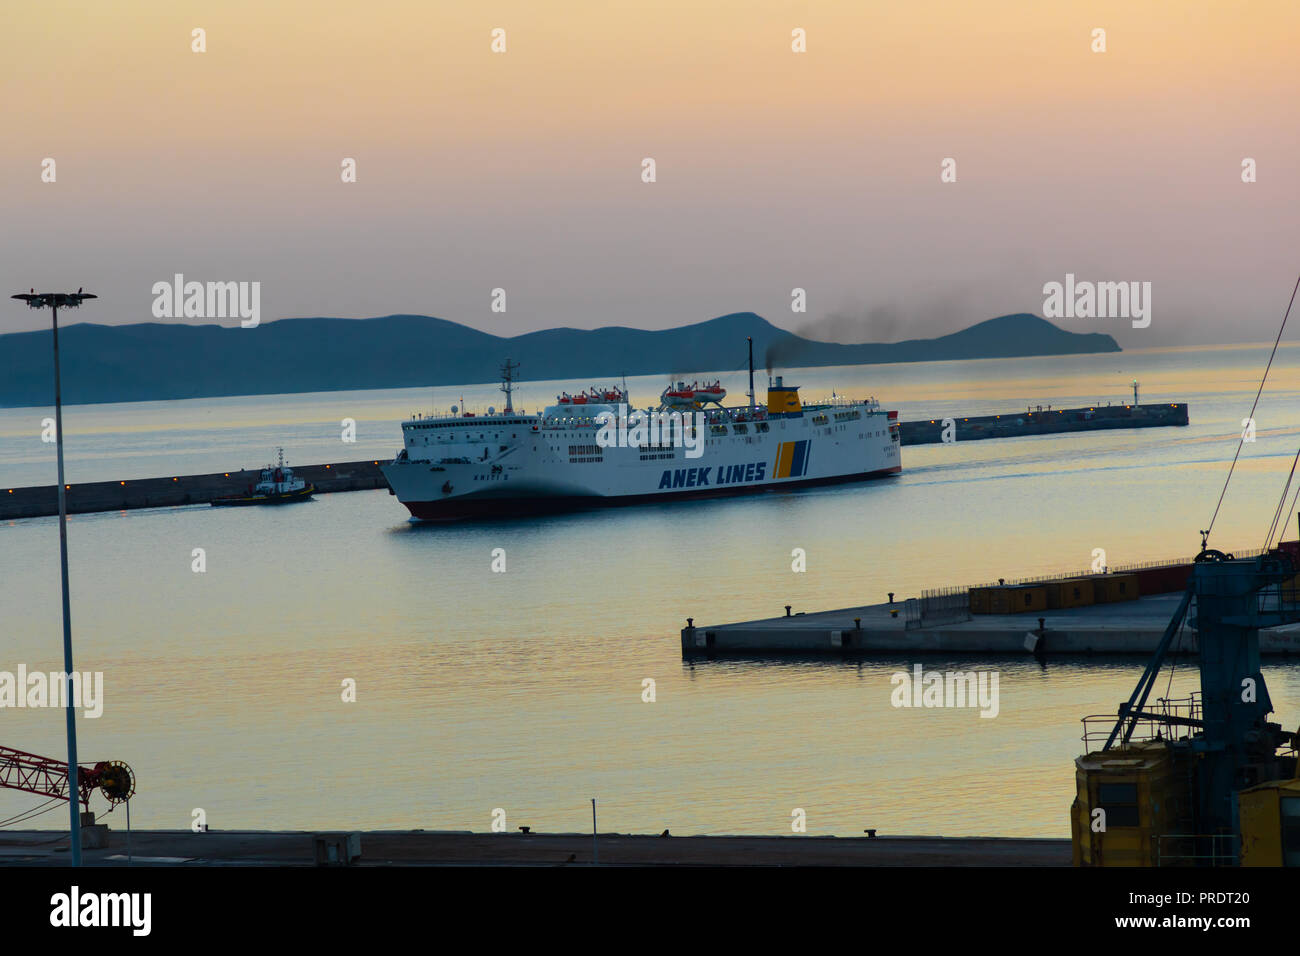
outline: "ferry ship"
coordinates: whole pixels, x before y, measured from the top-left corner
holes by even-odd
[[[393,461],[380,467],[392,492],[417,519],[446,520],[492,516],[511,516],[672,499],[724,496],[880,478],[901,472],[900,439],[896,411],[885,411],[877,401],[834,398],[825,403],[802,405],[798,386],[787,384],[780,375],[769,383],[766,406],[754,403],[752,359],[748,405],[723,407],[724,390],[718,382],[669,385],[657,409],[630,410],[625,389],[596,387],[573,396],[564,392],[539,413],[514,412],[512,398],[514,364],[503,367],[505,409],[479,416],[454,406],[450,415],[417,415],[402,423],[404,446]]]

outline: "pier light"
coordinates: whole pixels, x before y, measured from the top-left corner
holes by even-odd
[[[174,482],[177,482],[179,478],[175,477],[173,479]]]
[[[98,298],[80,288],[74,293],[51,292],[36,294],[33,287],[27,294],[17,294],[11,297],[23,300],[32,309],[50,308],[52,315],[53,368],[58,492],[63,639],[64,675],[76,674],[73,661],[70,616],[66,492],[64,458],[57,314],[59,307],[78,308],[85,300]],[[67,787],[70,827],[69,849],[71,866],[79,868],[82,862],[79,771],[76,742],[75,711],[77,704],[72,693],[67,693],[65,703],[68,772]]]
[[[125,481],[121,481],[118,483],[122,486],[126,485],[125,484]]]

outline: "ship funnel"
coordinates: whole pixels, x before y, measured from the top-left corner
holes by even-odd
[[[784,386],[783,376],[777,376],[775,382],[769,386],[767,403],[769,417],[802,417],[802,409],[798,393],[798,386]]]

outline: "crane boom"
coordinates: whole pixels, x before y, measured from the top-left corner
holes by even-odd
[[[57,799],[70,800],[67,762],[0,746],[0,787],[8,788]],[[135,783],[133,772],[127,765],[119,761],[102,761],[90,766],[78,765],[78,800],[88,810],[90,796],[96,789],[102,792],[112,807],[134,795]]]

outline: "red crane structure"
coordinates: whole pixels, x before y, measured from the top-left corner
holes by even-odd
[[[51,798],[70,800],[68,781],[68,765],[66,761],[31,754],[0,745],[0,786]],[[109,813],[118,804],[129,799],[135,793],[135,777],[129,766],[119,761],[101,761],[92,766],[78,765],[78,800],[88,812],[90,795],[98,789],[109,802]]]

